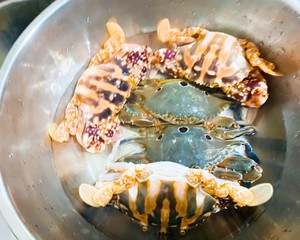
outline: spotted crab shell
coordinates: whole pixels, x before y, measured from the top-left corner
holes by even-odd
[[[227,107],[229,107],[230,102],[213,96],[193,86],[186,81],[182,80],[171,80],[163,82],[154,92],[151,96],[147,97],[144,103],[145,108],[156,117],[173,124],[194,124],[199,123],[216,116],[220,113]]]

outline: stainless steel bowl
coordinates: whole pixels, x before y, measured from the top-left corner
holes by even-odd
[[[105,24],[110,17],[116,17],[128,36],[155,31],[157,20],[166,17],[182,26],[202,25],[209,29],[222,31],[253,40],[259,45],[265,57],[275,62],[284,74],[281,78],[268,78],[270,87],[270,99],[260,110],[255,123],[259,133],[250,140],[257,155],[261,158],[265,172],[262,181],[271,182],[275,188],[275,194],[271,201],[261,207],[237,210],[228,210],[213,216],[197,228],[193,229],[184,236],[175,236],[171,239],[216,239],[224,238],[249,239],[296,239],[300,233],[299,225],[300,221],[299,212],[300,203],[299,178],[300,165],[298,161],[300,149],[300,77],[299,73],[300,65],[300,2],[291,0],[226,0],[222,1],[212,0],[172,0],[143,1],[99,0],[64,0],[55,2],[35,20],[20,37],[10,52],[2,67],[0,75],[0,133],[1,139],[0,152],[1,156],[0,203],[1,210],[13,231],[19,239],[130,239],[154,239],[158,237],[153,229],[143,233],[138,225],[113,208],[93,209],[84,206],[78,197],[77,188],[81,182],[92,182],[102,167],[98,158],[105,158],[106,154],[94,155],[85,153],[74,140],[66,144],[52,144],[47,134],[47,126],[51,122],[62,117],[63,109],[70,97],[77,78],[86,66],[88,60],[98,47],[98,43],[105,33]],[[151,41],[151,37],[144,40]]]

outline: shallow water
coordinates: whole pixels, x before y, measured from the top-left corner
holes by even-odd
[[[70,142],[62,144],[53,142],[53,152],[56,169],[62,185],[70,201],[73,205],[75,211],[77,211],[89,222],[106,235],[114,239],[154,239],[158,238],[159,227],[149,227],[148,231],[143,232],[139,225],[126,215],[121,213],[115,208],[110,206],[96,209],[83,204],[78,195],[78,188],[81,183],[86,183],[93,184],[97,179],[99,174],[103,169],[108,160],[108,156],[111,149],[111,145],[103,152],[99,154],[91,154],[84,151],[84,150],[73,137]],[[257,130],[257,134],[246,138],[261,161],[264,172],[262,178],[254,184],[265,182],[269,182],[274,186],[275,190],[279,183],[285,165],[286,142],[283,118],[281,109],[273,106],[272,94],[268,102],[260,109],[254,122],[254,125]],[[170,239],[199,239],[199,235],[203,239],[218,239],[231,238],[255,221],[259,218],[268,204],[263,206],[248,208],[230,208],[213,215],[207,219],[197,227],[190,230],[183,236],[171,233]],[[57,122],[62,119],[65,108],[73,93],[76,83],[84,69],[82,69],[74,78],[74,79],[67,89],[58,106],[55,121]],[[160,47],[156,40],[154,34],[141,34],[127,39],[130,42],[145,44],[155,49]]]

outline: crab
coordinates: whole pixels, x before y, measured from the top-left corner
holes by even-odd
[[[158,70],[164,73],[167,73],[174,77],[185,78],[198,84],[213,88],[220,88],[230,97],[235,100],[239,101],[246,106],[257,108],[264,104],[268,97],[268,88],[265,80],[258,70],[259,69],[268,74],[275,76],[281,76],[281,73],[274,71],[275,65],[272,63],[260,58],[260,53],[255,44],[244,39],[238,39],[228,34],[206,30],[200,27],[188,28],[181,31],[175,28],[171,28],[168,19],[164,19],[158,23],[157,30],[158,39],[163,42],[170,43],[172,47],[159,49],[155,54],[152,61]]]
[[[133,92],[126,105],[120,112],[120,117],[123,123],[130,123],[137,126],[153,126],[163,124],[203,124],[212,130],[215,126],[231,128],[240,128],[236,121],[233,119],[236,118],[233,108],[241,109],[240,111],[247,110],[245,120],[239,119],[242,124],[250,124],[253,120],[253,116],[248,109],[241,107],[237,107],[236,104],[228,100],[219,98],[202,90],[195,86],[191,85],[188,81],[181,79],[157,80],[159,79],[146,79]]]
[[[239,185],[237,182],[218,179],[207,171],[202,169],[192,169],[174,162],[163,161],[147,164],[137,164],[120,162],[116,163],[112,163],[107,166],[107,172],[102,175],[99,182],[94,186],[87,184],[81,184],[79,188],[79,194],[83,202],[93,207],[104,207],[111,203],[113,196],[116,195],[118,199],[117,203],[112,203],[117,207],[123,209],[142,225],[145,231],[149,224],[160,226],[160,232],[163,234],[167,233],[168,228],[179,226],[181,234],[184,234],[189,227],[196,224],[203,218],[208,216],[212,213],[217,212],[222,208],[222,202],[227,200],[232,202],[241,207],[246,206],[257,206],[266,202],[272,197],[273,191],[272,185],[268,183],[259,184],[249,189]]]
[[[122,156],[118,161],[140,163],[144,164],[162,161],[171,161],[189,167],[205,169],[217,174],[221,178],[228,178],[233,177],[235,180],[238,176],[240,181],[247,182],[254,182],[262,176],[262,170],[259,165],[259,160],[253,151],[249,143],[241,139],[234,139],[240,136],[253,134],[254,130],[253,127],[247,127],[240,129],[228,130],[227,134],[214,134],[214,131],[209,131],[204,125],[170,125],[158,130],[155,128],[148,128],[140,133],[140,135],[122,139],[119,147],[121,152],[129,145],[133,143],[138,145],[135,150]],[[225,140],[222,136],[230,136],[230,140]]]
[[[53,141],[64,142],[68,141],[70,135],[74,135],[80,144],[89,152],[93,153],[102,151],[112,140],[120,125],[120,121],[117,115],[124,105],[132,90],[145,77],[146,73],[150,66],[150,58],[152,55],[152,50],[146,46],[123,44],[125,37],[120,26],[115,23],[107,23],[107,30],[110,36],[104,44],[102,49],[93,57],[88,67],[84,72],[78,81],[75,89],[74,94],[65,111],[65,117],[58,125],[54,123],[50,124],[48,132]]]

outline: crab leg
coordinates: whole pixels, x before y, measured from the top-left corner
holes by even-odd
[[[196,187],[197,186],[201,184],[202,184],[205,191],[210,194],[216,197],[221,198],[231,197],[233,201],[237,203],[240,206],[244,206],[253,201],[253,196],[252,192],[248,189],[244,187],[237,185],[228,183],[220,184],[217,181],[215,177],[211,174],[200,169],[191,169],[191,171],[186,175],[187,179],[191,185]]]
[[[254,135],[256,132],[255,128],[251,126],[246,126],[241,128],[233,130],[226,130],[219,128],[214,128],[211,130],[210,131],[211,134],[218,139],[223,140],[231,140],[236,138],[240,136],[247,135]]]
[[[112,163],[107,166],[107,170],[117,172],[123,172],[122,176],[116,181],[108,182],[98,187],[96,191],[93,187],[87,184],[82,184],[79,189],[79,193],[82,200],[86,203],[92,206],[99,207],[104,207],[109,203],[112,198],[114,194],[119,194],[131,188],[138,182],[142,182],[147,180],[151,174],[143,164],[135,165],[131,163]]]
[[[79,108],[80,102],[76,95],[75,94],[67,106],[66,110],[65,111],[65,118],[58,125],[54,123],[51,123],[48,129],[48,132],[50,136],[53,140],[61,143],[63,142],[67,142],[69,139],[69,135],[76,135],[77,131],[81,126],[84,120],[83,121],[83,116],[81,111]]]
[[[109,37],[104,43],[101,50],[94,55],[89,64],[89,67],[99,64],[107,62],[110,60],[120,51],[125,40],[125,35],[122,29],[117,23],[113,22],[109,22],[106,24],[107,32],[109,36]]]
[[[257,108],[261,106],[265,103],[268,98],[268,88],[267,83],[265,79],[258,70],[252,70],[246,78],[239,82],[229,87],[223,87],[222,89],[226,94],[228,97],[242,103],[242,105],[249,106],[247,107]]]
[[[256,133],[256,131],[254,127],[250,126],[246,126],[241,128],[235,120],[231,118],[219,116],[217,117],[212,119],[205,122],[204,121],[204,125],[211,134],[218,139],[223,140],[230,140],[243,135],[252,135]]]
[[[274,71],[275,67],[276,66],[272,63],[260,57],[260,53],[257,47],[254,43],[249,41],[245,39],[239,39],[239,41],[241,45],[245,50],[245,54],[251,65],[251,66],[258,67],[264,72],[271,75],[276,76],[282,76],[282,74],[276,71]]]
[[[165,18],[158,23],[157,28],[157,35],[159,40],[163,42],[181,44],[187,44],[193,42],[197,39],[205,35],[208,31],[200,27],[194,27],[186,28],[182,31],[176,28],[171,28],[169,20]]]
[[[128,102],[120,112],[119,116],[123,124],[128,124],[140,127],[156,127],[160,126],[164,123],[157,118],[154,118],[152,114],[143,106],[141,104],[135,103],[132,104]]]
[[[237,181],[241,180],[244,182],[249,182],[251,183],[261,178],[263,170],[262,169],[253,159],[242,156],[233,156],[231,157],[225,158],[224,160],[215,166],[213,166],[211,171],[213,174],[215,176],[222,179],[227,179],[233,181]]]

